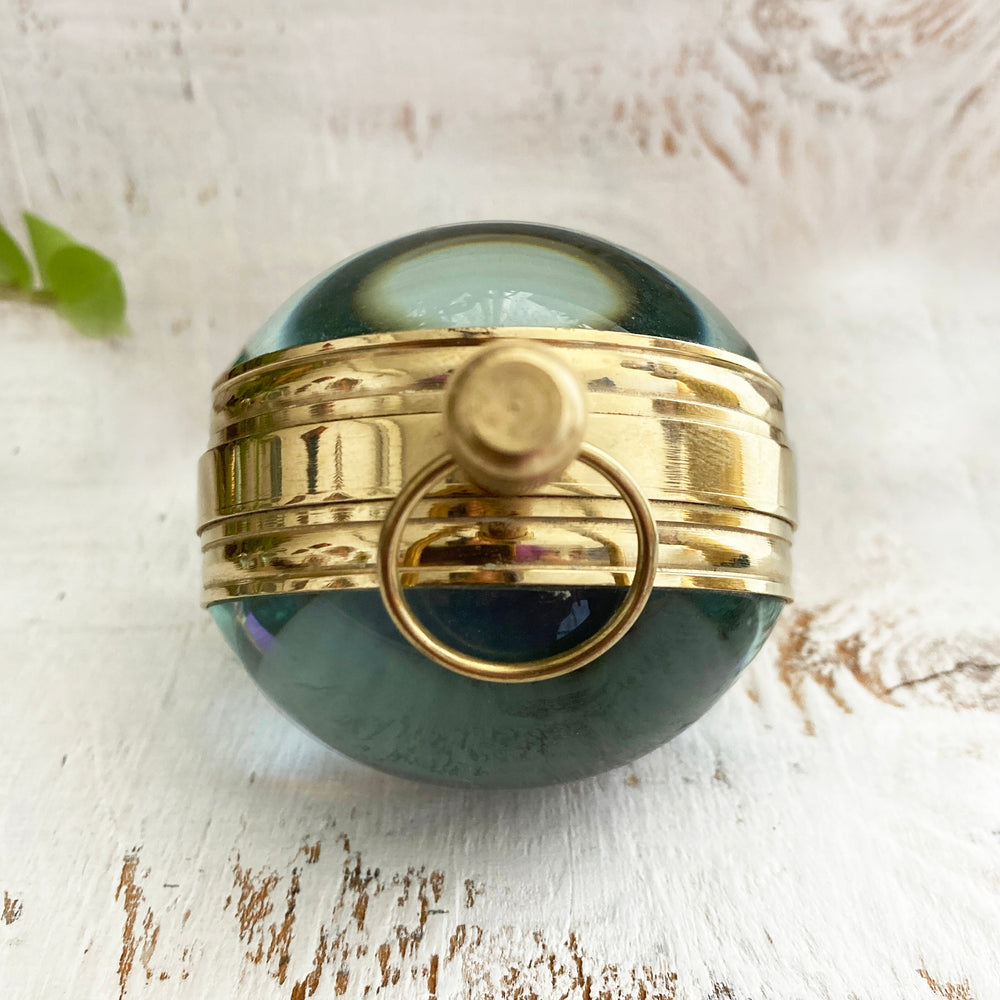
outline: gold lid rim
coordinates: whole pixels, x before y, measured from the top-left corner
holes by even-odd
[[[587,442],[613,456],[636,479],[655,511],[660,538],[655,586],[760,593],[790,599],[790,534],[795,522],[794,464],[785,439],[781,386],[757,361],[706,345],[616,331],[536,327],[415,330],[361,335],[279,350],[235,365],[214,384],[212,442],[200,465],[201,495],[199,526],[205,557],[205,603],[258,594],[376,587],[374,549],[385,510],[420,467],[444,450],[444,390],[450,375],[481,346],[506,340],[550,346],[583,378],[589,410]],[[557,481],[523,496],[497,498],[454,474],[424,499],[408,527],[409,579],[416,585],[490,585],[494,580],[477,577],[476,559],[486,559],[498,582],[522,585],[621,584],[635,567],[635,532],[621,499],[576,462]]]
[[[214,381],[213,390],[229,382],[237,383],[242,376],[260,372],[274,366],[357,351],[405,346],[417,347],[424,343],[446,346],[453,343],[467,346],[501,339],[530,340],[562,347],[574,345],[616,347],[637,351],[697,357],[750,372],[769,381],[778,391],[782,391],[781,383],[756,360],[721,348],[673,338],[639,334],[626,331],[588,329],[580,327],[502,326],[483,327],[426,328],[362,334],[328,339],[268,352],[233,365]]]

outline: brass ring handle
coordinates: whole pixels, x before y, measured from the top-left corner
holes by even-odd
[[[600,450],[584,442],[575,458],[604,476],[618,489],[633,517],[638,537],[638,555],[633,579],[622,603],[606,624],[593,636],[569,650],[536,660],[516,662],[491,661],[465,654],[439,641],[416,618],[403,595],[398,554],[404,528],[415,507],[433,484],[457,468],[458,464],[450,454],[443,454],[424,467],[404,486],[390,508],[382,527],[377,552],[377,577],[385,607],[402,634],[422,653],[446,668],[472,678],[498,682],[521,682],[548,679],[570,672],[594,660],[618,642],[637,620],[650,596],[656,578],[658,554],[658,530],[649,502],[628,472],[616,460]]]

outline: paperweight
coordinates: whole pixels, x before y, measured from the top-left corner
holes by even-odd
[[[795,515],[793,459],[785,438],[781,390],[744,339],[712,304],[679,278],[617,245],[567,230],[517,223],[476,223],[429,230],[386,243],[340,264],[297,293],[264,325],[213,389],[210,445],[200,464],[200,533],[204,557],[204,602],[248,671],[277,706],[325,743],[356,760],[404,777],[458,785],[531,786],[579,779],[631,761],[673,737],[709,709],[758,651],[790,596],[790,547]]]

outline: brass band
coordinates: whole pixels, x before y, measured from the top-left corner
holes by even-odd
[[[469,330],[422,330],[354,337],[280,351],[235,367],[214,387],[211,446],[200,462],[200,530],[205,558],[204,602],[262,594],[378,586],[375,560],[381,527],[392,501],[429,460],[446,450],[442,415],[447,378],[487,342],[533,340],[554,349],[583,382],[588,410],[587,443],[616,458],[650,500],[658,532],[656,585],[744,591],[790,598],[790,540],[795,510],[793,460],[785,439],[780,387],[756,362],[700,345],[614,332],[543,328],[493,328]],[[453,583],[627,584],[637,563],[638,541],[629,508],[606,478],[576,461],[555,481],[522,496],[492,496],[455,471],[417,504],[401,535],[405,583],[412,585]]]

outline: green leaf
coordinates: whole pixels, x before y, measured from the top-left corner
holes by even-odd
[[[31,242],[43,288],[51,288],[49,269],[52,256],[64,247],[77,244],[75,240],[62,230],[48,223],[31,213],[24,211],[23,216]]]
[[[31,287],[33,275],[30,263],[18,244],[9,232],[0,223],[0,286],[5,285],[28,291]]]
[[[78,244],[69,244],[55,250],[46,259],[47,286],[54,296],[56,310],[83,334],[92,337],[110,337],[127,332],[125,321],[125,295],[118,269],[112,261],[93,250]]]
[[[44,290],[52,294],[56,311],[74,325],[78,331],[88,336],[107,337],[125,333],[125,295],[118,269],[113,262],[96,251],[77,242],[64,231],[29,212],[23,212],[24,217]]]

